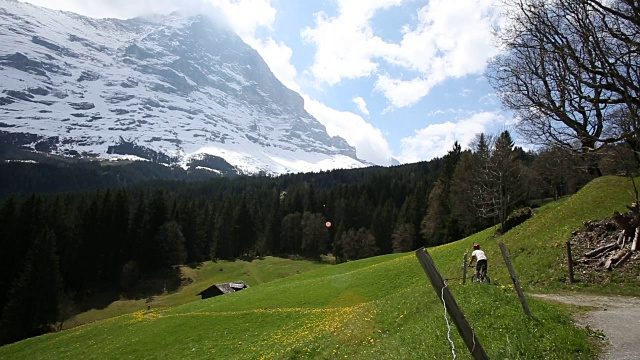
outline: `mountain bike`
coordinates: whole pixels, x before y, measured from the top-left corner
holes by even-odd
[[[475,272],[475,267],[476,266],[472,265],[468,267],[474,268],[474,272],[472,276],[472,281],[475,282],[490,284],[490,280],[487,269],[486,267],[481,268],[480,272],[476,271]]]

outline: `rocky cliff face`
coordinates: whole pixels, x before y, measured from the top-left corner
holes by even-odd
[[[179,14],[124,20],[90,18],[71,13],[50,10],[11,0],[0,0],[0,138],[24,148],[77,157],[109,158],[131,156],[168,164],[194,165],[207,168],[233,168],[240,173],[280,173],[363,166],[354,149],[342,138],[329,136],[323,125],[305,111],[302,97],[279,83],[258,53],[243,42],[236,34],[205,16],[186,17]]]

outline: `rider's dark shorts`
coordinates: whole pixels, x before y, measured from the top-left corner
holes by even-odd
[[[485,272],[487,271],[487,260],[485,259],[481,260],[479,260],[477,261],[476,270],[480,272],[481,270]]]

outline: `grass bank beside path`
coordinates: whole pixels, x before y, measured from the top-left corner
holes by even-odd
[[[460,277],[463,252],[471,253],[473,243],[479,243],[489,258],[489,271],[492,281],[506,286],[512,283],[498,245],[500,241],[504,242],[521,285],[526,290],[537,292],[578,291],[633,296],[640,296],[640,283],[638,276],[640,272],[640,264],[631,264],[639,269],[631,275],[625,275],[615,271],[609,271],[607,281],[598,285],[582,281],[579,273],[575,274],[577,282],[572,285],[568,284],[568,275],[566,245],[573,231],[581,229],[586,221],[597,220],[613,215],[614,211],[625,212],[634,199],[633,187],[629,178],[608,176],[596,179],[587,185],[575,195],[550,203],[538,209],[532,218],[501,236],[494,237],[495,229],[488,229],[457,242],[445,245],[441,253],[435,257],[436,263],[443,273],[451,277]],[[582,254],[574,254],[574,259],[579,258]],[[636,179],[636,183],[640,185],[640,179]]]

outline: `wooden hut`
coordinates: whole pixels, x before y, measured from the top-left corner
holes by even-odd
[[[197,294],[195,294],[203,299],[205,299],[217,296],[234,292],[240,291],[250,287],[242,281],[236,281],[234,282],[217,284],[213,285]]]

